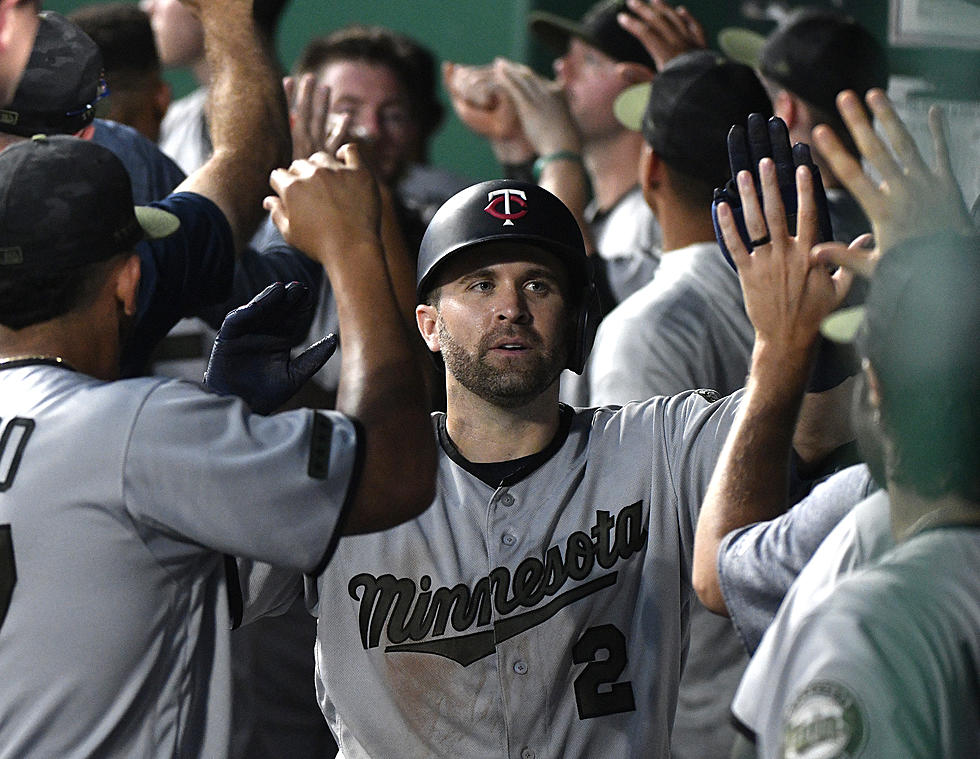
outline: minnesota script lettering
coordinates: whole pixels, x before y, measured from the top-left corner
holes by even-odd
[[[616,517],[607,511],[597,511],[595,524],[589,532],[575,531],[567,539],[563,549],[558,544],[549,548],[543,559],[529,556],[519,564],[512,575],[508,567],[496,567],[471,588],[463,584],[431,590],[431,578],[425,574],[417,581],[387,574],[376,577],[366,573],[355,575],[348,584],[349,595],[359,603],[359,622],[362,644],[365,649],[378,647],[383,631],[391,645],[385,647],[386,652],[410,651],[434,654],[453,659],[465,666],[492,653],[495,645],[545,621],[567,605],[616,583],[617,572],[611,572],[558,594],[569,580],[585,580],[597,564],[605,570],[631,557],[646,545],[647,535],[640,501],[623,508]],[[490,624],[493,610],[499,618],[491,629],[467,635],[442,638],[449,623],[457,633]],[[506,617],[521,607],[534,610],[510,617]],[[536,606],[547,597],[555,597],[542,607]]]

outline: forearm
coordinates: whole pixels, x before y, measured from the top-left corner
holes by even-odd
[[[379,240],[362,241],[346,257],[325,258],[327,273],[336,295],[343,349],[337,409],[359,420],[365,436],[364,446],[365,466],[361,473],[355,502],[344,528],[348,534],[390,527],[421,512],[431,501],[436,447],[429,417],[428,397],[412,335],[407,331]]]
[[[269,173],[275,168],[289,164],[291,145],[285,97],[277,66],[255,28],[251,13],[251,3],[206,0],[200,18],[204,31],[206,56],[211,74],[208,97],[208,123],[214,151],[210,160],[186,181],[186,188],[208,196],[220,206],[233,230],[237,250],[250,238],[263,214],[262,199],[267,194]]]
[[[752,358],[752,365],[739,417],[731,431],[715,470],[699,516],[694,553],[693,584],[703,604],[716,613],[726,613],[717,572],[717,551],[722,538],[730,531],[745,525],[773,518],[786,510],[793,433],[802,400],[811,362],[811,350],[780,348],[757,341]]]

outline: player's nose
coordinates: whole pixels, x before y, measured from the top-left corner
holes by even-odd
[[[495,318],[500,321],[511,321],[521,323],[528,321],[530,317],[527,298],[522,288],[514,287],[498,288],[495,306]]]

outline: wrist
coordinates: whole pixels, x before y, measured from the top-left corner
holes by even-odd
[[[540,179],[543,172],[548,165],[555,162],[567,162],[576,164],[584,170],[584,164],[581,154],[577,151],[566,149],[562,149],[542,154],[534,161],[532,172],[536,181]]]

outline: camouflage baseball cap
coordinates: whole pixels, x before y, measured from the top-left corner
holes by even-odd
[[[175,215],[154,207],[134,207],[129,176],[121,161],[109,150],[90,141],[68,136],[47,137],[39,135],[0,151],[0,276],[6,271],[44,270],[53,272],[75,268],[107,259],[131,249],[141,240],[162,238],[174,233],[181,223]]]
[[[40,12],[40,22],[34,45],[22,78],[11,103],[0,110],[0,131],[27,137],[37,134],[74,134],[92,122],[95,116],[95,103],[107,94],[101,54],[96,43],[77,26],[59,14],[51,11]]]

